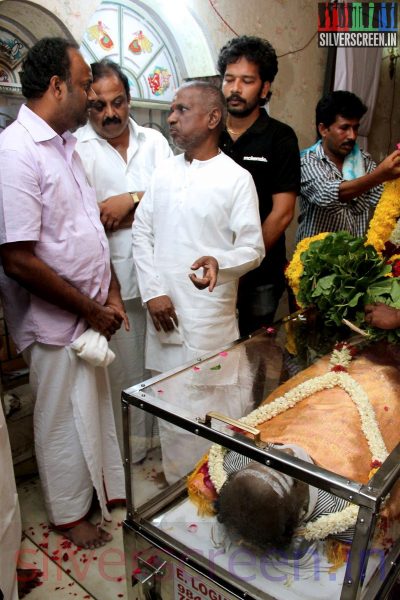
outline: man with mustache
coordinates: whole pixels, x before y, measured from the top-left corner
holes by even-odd
[[[382,193],[382,183],[400,176],[400,151],[396,150],[386,158],[377,166],[368,154],[361,150],[356,143],[361,119],[368,109],[355,94],[347,91],[334,91],[320,99],[316,108],[316,123],[318,142],[301,153],[301,192],[299,225],[296,237],[296,242],[322,232],[347,231],[355,236],[364,236],[372,213]]]
[[[275,50],[267,40],[252,36],[240,36],[229,41],[220,51],[217,67],[223,80],[222,90],[227,102],[228,115],[226,129],[222,132],[219,143],[221,149],[240,165],[252,174],[257,190],[266,256],[259,267],[241,278],[238,299],[240,334],[245,335],[272,321],[285,285],[284,269],[286,264],[285,231],[293,217],[296,198],[300,185],[300,169],[299,150],[296,135],[289,126],[270,117],[264,107],[268,102],[271,95],[270,89],[278,70],[278,65]]]
[[[88,180],[95,189],[102,222],[108,236],[112,263],[121,285],[121,293],[131,325],[130,331],[121,328],[109,345],[117,357],[108,368],[110,378],[115,419],[120,446],[123,451],[121,403],[121,391],[147,378],[150,374],[144,369],[145,312],[140,297],[132,255],[131,227],[136,208],[148,184],[155,167],[172,154],[167,141],[160,133],[152,129],[139,126],[130,116],[130,89],[127,77],[117,64],[107,59],[92,64],[93,86],[96,98],[91,104],[88,124],[75,133],[78,140],[77,149],[81,157]],[[137,463],[144,458],[146,453],[145,431],[151,429],[151,416],[138,409],[132,409],[133,418],[132,425],[134,439],[132,460]]]

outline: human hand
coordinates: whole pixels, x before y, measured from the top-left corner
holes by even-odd
[[[174,306],[168,295],[164,295],[148,300],[146,304],[155,327],[157,331],[165,330],[165,332],[172,331],[174,327],[173,321],[178,327],[178,320]]]
[[[192,270],[196,270],[203,267],[203,276],[204,277],[200,278],[194,273],[189,274],[189,277],[196,288],[202,290],[208,287],[209,291],[212,292],[217,282],[217,278],[219,269],[218,261],[214,257],[210,256],[203,256],[194,262],[191,267]]]
[[[382,183],[389,180],[395,179],[400,176],[400,150],[397,149],[383,160],[377,167],[376,170],[381,177],[381,181]]]
[[[382,303],[376,303],[376,304],[365,305],[365,321],[372,326],[387,330],[390,329],[395,329],[400,327],[400,310]]]
[[[113,306],[104,306],[94,301],[90,304],[90,307],[84,316],[90,326],[96,331],[105,336],[108,341],[111,337],[120,327],[123,320],[120,310],[118,310]]]
[[[99,204],[100,214],[100,219],[106,231],[115,231],[119,229],[123,221],[132,210],[134,206],[132,198],[129,193],[118,194],[120,195],[111,196]]]
[[[118,300],[119,299],[115,299],[111,300],[107,300],[105,306],[113,308],[120,316],[121,317],[124,324],[125,330],[126,331],[130,331],[130,324],[129,319],[126,313],[124,303],[123,305],[122,299]]]

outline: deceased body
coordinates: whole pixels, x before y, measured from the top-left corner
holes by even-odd
[[[266,398],[260,408],[240,421],[258,427],[263,441],[281,445],[277,447],[347,478],[365,484],[400,439],[400,352],[398,348],[382,343],[366,347],[354,357],[352,346],[340,344],[330,357],[324,357],[280,386]],[[307,539],[321,539],[333,534],[341,541],[351,541],[358,510],[357,506],[295,480],[272,469],[214,445],[210,451],[207,465],[199,465],[189,480],[189,494],[201,506],[218,513],[218,519],[245,542],[258,546],[286,546],[302,535]],[[389,521],[394,524],[400,517],[400,500],[398,485],[385,505],[381,518],[380,542],[385,544],[384,536]],[[201,502],[205,495],[209,503]]]

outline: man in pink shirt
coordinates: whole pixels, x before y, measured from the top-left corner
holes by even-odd
[[[49,520],[77,545],[89,548],[99,547],[111,539],[110,535],[87,520],[94,487],[105,519],[109,516],[107,505],[110,501],[124,498],[123,469],[116,438],[106,370],[80,359],[71,345],[88,327],[109,339],[124,321],[128,325],[117,279],[111,270],[108,244],[100,218],[94,191],[88,184],[79,158],[74,149],[75,139],[70,132],[86,122],[89,103],[93,98],[91,72],[74,43],[58,38],[43,38],[28,52],[21,75],[22,91],[28,102],[20,110],[17,120],[0,135],[0,286],[6,319],[13,339],[29,364],[31,384],[36,395],[34,421],[36,454]]]

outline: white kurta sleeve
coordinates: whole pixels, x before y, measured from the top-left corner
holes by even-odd
[[[168,293],[161,276],[156,269],[154,261],[154,231],[153,208],[154,208],[153,197],[154,191],[152,183],[145,193],[135,213],[135,217],[132,227],[132,237],[133,257],[136,269],[139,287],[143,303],[151,299]]]
[[[237,182],[234,189],[232,207],[230,218],[230,226],[233,237],[233,250],[222,252],[216,256],[220,267],[217,285],[237,279],[260,264],[265,255],[265,251],[258,205],[258,198],[254,182],[251,176],[247,171],[243,171],[240,178]]]

